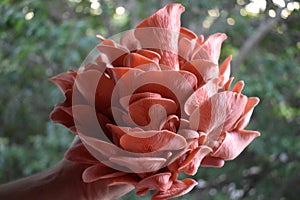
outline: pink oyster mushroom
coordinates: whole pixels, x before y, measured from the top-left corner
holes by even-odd
[[[96,47],[99,54],[93,62],[89,62],[77,71],[68,71],[49,79],[58,86],[65,95],[65,101],[56,105],[50,116],[52,121],[62,124],[82,139],[66,153],[65,157],[72,161],[89,165],[82,175],[83,181],[88,183],[104,179],[110,179],[110,186],[124,184],[134,185],[138,195],[144,195],[150,190],[156,190],[151,199],[167,199],[184,195],[194,188],[197,182],[190,177],[179,181],[178,174],[183,172],[189,175],[194,175],[200,166],[219,167],[224,166],[224,161],[233,159],[239,155],[260,132],[244,130],[248,124],[254,108],[260,102],[257,97],[247,97],[241,93],[244,86],[243,80],[238,82],[229,90],[233,79],[230,75],[230,66],[231,56],[227,57],[219,67],[218,63],[222,42],[226,39],[226,35],[222,33],[213,34],[205,39],[189,30],[180,26],[180,16],[185,8],[179,4],[171,4],[162,8],[149,17],[143,20],[134,30],[126,32],[121,35],[120,43],[98,36],[101,43]]]

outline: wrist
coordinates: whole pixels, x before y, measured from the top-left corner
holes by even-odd
[[[46,170],[25,178],[5,184],[0,186],[0,199],[8,199],[12,200],[17,199],[46,200],[59,199],[82,199],[80,195],[81,193],[80,189],[81,179],[81,175],[85,167],[83,166],[77,165],[65,160],[58,163],[52,167]],[[75,198],[70,198],[74,195]],[[69,191],[72,190],[72,192]]]
[[[84,183],[82,179],[82,174],[88,165],[80,164],[65,160],[62,160],[54,166],[44,171],[34,175],[0,186],[0,199],[6,199],[15,200],[24,199],[37,200],[44,199],[42,200],[65,199],[87,200],[100,199],[107,200],[116,199],[132,190],[133,186],[128,184],[109,187],[108,184],[111,180],[105,179],[90,183]]]

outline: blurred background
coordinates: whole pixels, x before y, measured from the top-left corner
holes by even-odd
[[[94,35],[99,34],[107,37],[135,27],[141,19],[146,17],[167,3],[180,2],[187,8],[182,17],[182,26],[187,27],[197,34],[207,35],[217,32],[225,32],[229,37],[223,44],[221,62],[228,54],[233,54],[232,73],[236,80],[243,79],[247,85],[243,92],[249,96],[259,96],[261,101],[254,113],[252,121],[248,128],[260,131],[262,136],[257,138],[236,160],[227,162],[222,169],[200,168],[195,178],[199,183],[192,192],[177,199],[261,199],[277,199],[284,200],[297,199],[300,195],[299,185],[300,181],[300,20],[300,1],[268,0],[210,0],[167,1],[151,0],[147,1],[129,0],[125,1],[109,0],[54,0],[50,1],[18,0],[1,0],[0,5],[0,183],[26,176],[49,167],[61,159],[74,136],[66,128],[50,122],[49,114],[56,103],[63,100],[63,96],[57,88],[46,79],[69,69],[77,69],[88,54],[99,42]],[[149,199],[149,197],[136,197],[133,192],[121,198],[124,200],[141,199]]]

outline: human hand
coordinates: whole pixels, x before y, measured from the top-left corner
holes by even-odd
[[[40,200],[51,200],[55,199],[60,200],[68,199],[79,200],[94,200],[98,199],[105,200],[110,200],[119,198],[133,189],[134,187],[128,184],[109,186],[110,179],[104,179],[90,183],[85,183],[82,179],[82,172],[90,165],[71,162],[64,158],[59,162],[50,168],[31,176],[8,183],[0,186],[0,199],[4,199],[17,200],[21,199]],[[76,136],[70,148],[81,141]]]
[[[90,200],[97,199],[110,200],[119,198],[135,188],[131,185],[127,184],[119,185],[115,185],[109,186],[110,182],[111,182],[110,178],[104,179],[95,182],[89,183],[85,183],[82,179],[83,171],[91,165],[68,161],[65,158],[60,162],[62,175],[60,180],[67,183],[64,183],[67,185],[72,184],[73,190],[66,191],[68,196],[72,199],[86,199]],[[75,145],[81,142],[78,136],[76,136],[73,141],[71,145],[70,149]]]

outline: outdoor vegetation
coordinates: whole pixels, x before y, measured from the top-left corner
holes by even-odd
[[[97,34],[107,37],[135,27],[141,19],[145,18],[167,3],[180,2],[187,8],[182,17],[182,25],[204,36],[217,32],[225,32],[229,38],[223,44],[221,61],[230,54],[233,54],[232,71],[235,81],[243,79],[246,85],[244,92],[247,96],[258,96],[261,100],[254,113],[248,128],[260,131],[261,135],[235,160],[227,162],[222,169],[200,168],[196,176],[199,184],[189,194],[177,199],[211,199],[215,200],[234,199],[280,199],[285,200],[298,199],[300,195],[299,185],[300,181],[300,37],[300,1],[276,0],[211,0],[166,1],[152,0],[147,1],[129,0],[124,1],[110,0],[59,0],[47,1],[25,0],[1,0],[0,5],[0,184],[35,173],[52,165],[61,159],[74,136],[65,127],[52,123],[49,119],[49,114],[56,103],[63,100],[63,96],[55,85],[48,81],[50,77],[70,69],[78,69],[86,56],[98,43]],[[149,196],[138,197],[132,192],[122,198],[123,200],[142,199],[149,199]]]

